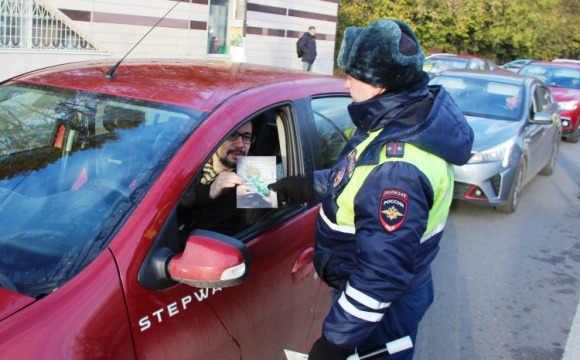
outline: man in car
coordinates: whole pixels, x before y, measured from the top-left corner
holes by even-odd
[[[204,167],[200,182],[191,188],[184,196],[181,202],[182,216],[187,223],[193,222],[195,228],[215,231],[228,235],[232,235],[239,231],[244,225],[244,210],[236,208],[236,186],[243,184],[244,180],[235,172],[238,157],[247,155],[253,140],[252,123],[248,122],[227,138]]]
[[[309,355],[310,360],[345,359],[354,352],[364,353],[407,335],[415,342],[419,322],[432,302],[434,294],[430,265],[437,253],[452,199],[453,187],[453,164],[464,165],[469,158],[473,141],[473,133],[460,110],[441,86],[427,87],[429,77],[422,69],[425,56],[410,26],[402,21],[383,19],[364,27],[347,27],[338,57],[338,64],[347,75],[345,86],[349,89],[354,102],[347,108],[357,128],[333,168],[315,172],[313,177],[287,177],[271,185],[271,189],[278,192],[279,200],[298,203],[318,200],[322,202],[317,222],[315,251],[313,259],[317,272],[324,281],[336,290],[336,300],[324,322],[322,336],[314,344]],[[412,359],[413,350],[409,350],[380,359]]]

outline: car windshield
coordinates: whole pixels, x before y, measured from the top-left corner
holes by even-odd
[[[141,196],[161,170],[178,147],[207,114],[202,112],[170,106],[93,93],[16,83],[9,83],[0,87],[0,216],[2,223],[0,230],[0,278],[8,278],[21,293],[35,297],[46,295],[81,270],[105,248],[111,238],[117,223],[132,211]]]
[[[430,83],[434,85],[442,85],[450,94],[465,115],[502,120],[516,121],[521,118],[523,109],[522,102],[523,91],[522,86],[484,79],[466,78],[442,75],[432,79]]]
[[[549,87],[560,87],[565,88],[580,89],[580,69],[557,67],[534,65],[527,65],[520,70],[521,75],[533,76],[538,78],[545,82]]]
[[[467,67],[468,59],[461,58],[447,57],[435,57],[427,59],[424,63],[423,70],[431,76],[436,75],[445,70],[458,69],[463,69]]]

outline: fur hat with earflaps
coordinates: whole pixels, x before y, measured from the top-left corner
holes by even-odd
[[[413,31],[407,23],[398,20],[382,19],[376,21],[365,27],[350,27],[345,30],[337,61],[340,68],[346,73],[354,78],[369,84],[391,90],[401,90],[412,86],[418,82],[422,82],[426,75],[422,70],[425,56],[419,43]]]

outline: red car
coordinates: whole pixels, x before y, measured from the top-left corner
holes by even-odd
[[[580,64],[568,62],[548,62],[534,61],[522,67],[518,73],[522,75],[533,76],[539,78],[548,85],[554,97],[560,106],[562,123],[563,137],[566,140],[573,143],[577,143],[580,138]]]
[[[479,56],[466,54],[436,54],[427,57],[422,68],[431,78],[446,70],[460,69],[479,70],[489,70],[499,72],[509,72],[509,71],[501,68],[490,60],[484,58]]]
[[[199,180],[203,166],[220,145],[247,121],[252,121],[256,138],[250,149],[252,155],[278,156],[283,176],[305,174],[329,165],[338,155],[351,125],[346,106],[352,101],[339,78],[286,69],[215,61],[159,60],[124,61],[115,71],[112,63],[97,61],[56,66],[26,74],[0,84],[0,324],[0,352],[5,359],[286,359],[285,350],[306,352],[321,334],[321,324],[331,305],[331,290],[318,279],[312,264],[314,225],[319,208],[313,204],[246,210],[251,220],[233,236],[197,229],[194,219],[185,220],[179,203],[187,189]]]

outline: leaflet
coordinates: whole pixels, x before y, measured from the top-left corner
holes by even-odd
[[[241,156],[237,158],[237,166],[236,173],[244,179],[244,183],[237,186],[236,192],[237,204],[237,208],[278,208],[276,193],[268,189],[268,185],[276,181],[276,156]]]

